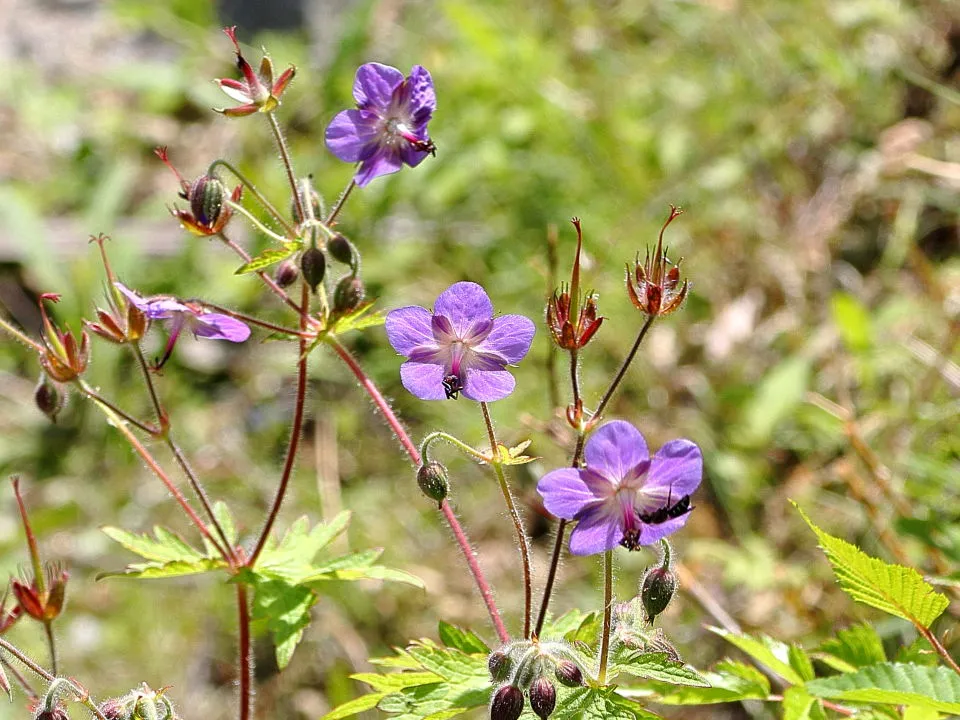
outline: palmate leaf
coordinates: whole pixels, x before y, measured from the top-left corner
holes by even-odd
[[[446,647],[454,648],[468,654],[475,653],[489,654],[490,649],[483,640],[472,631],[468,629],[463,629],[447,623],[441,620],[439,624],[438,634],[441,641]]]
[[[284,242],[282,247],[278,248],[269,248],[250,260],[235,271],[236,276],[266,269],[272,265],[288,258],[298,251],[302,248],[302,243],[298,241]]]
[[[199,574],[226,568],[226,563],[210,546],[206,553],[192,547],[177,534],[158,526],[154,528],[154,537],[144,534],[133,533],[117,528],[108,526],[102,529],[106,535],[127,549],[143,558],[149,562],[129,564],[122,572],[111,572],[98,574],[97,579],[112,577],[125,577],[149,579]]]
[[[252,606],[252,619],[256,627],[263,629],[270,633],[274,641],[276,658],[279,669],[283,670],[289,663],[296,647],[302,639],[303,633],[310,622],[310,610],[318,599],[316,594],[306,587],[262,576],[254,572],[245,571],[241,573],[242,581],[254,587],[254,596]]]
[[[656,703],[670,705],[700,705],[739,701],[749,699],[766,699],[770,692],[770,684],[766,677],[754,667],[745,664],[727,660],[717,664],[712,671],[703,672],[703,676],[710,686],[706,687],[681,686],[657,681],[649,681],[641,685],[632,685],[619,688],[620,693],[629,697],[647,697]]]
[[[791,658],[791,646],[764,635],[755,636],[734,634],[720,628],[708,627],[707,629],[723,638],[780,676],[790,684],[800,684],[813,677],[811,665],[808,673],[805,666],[799,671],[793,665],[792,661],[796,662],[796,651],[803,652],[799,648],[795,649]],[[807,657],[805,665],[810,662]]]
[[[609,668],[610,676],[615,678],[618,674],[628,674],[636,677],[659,681],[676,685],[687,685],[697,687],[710,687],[709,683],[700,673],[681,662],[670,660],[665,652],[636,652],[613,665]]]
[[[839,701],[914,706],[954,714],[960,714],[960,676],[944,666],[932,667],[909,664],[883,663],[863,668],[857,672],[809,681],[805,686],[808,692],[817,697]]]
[[[256,571],[260,574],[274,577],[295,583],[315,573],[314,560],[318,553],[325,548],[337,537],[345,531],[350,519],[350,512],[341,512],[328,523],[317,524],[311,531],[308,520],[304,515],[293,523],[278,543],[271,538],[266,544],[256,563]]]
[[[841,539],[832,536],[817,527],[801,509],[794,503],[803,518],[818,537],[820,544],[832,566],[841,588],[853,599],[909,621],[913,624],[927,628],[950,604],[945,596],[937,592],[913,569],[883,562],[864,553],[855,546]]]

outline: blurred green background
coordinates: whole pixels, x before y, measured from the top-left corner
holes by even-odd
[[[103,301],[102,269],[87,236],[104,231],[115,270],[141,292],[197,296],[289,323],[281,308],[221,245],[184,234],[165,208],[176,202],[177,182],[151,153],[160,144],[189,179],[219,156],[239,164],[283,208],[290,194],[263,118],[226,119],[209,111],[228,102],[211,80],[234,75],[232,48],[218,27],[237,22],[251,62],[265,45],[278,66],[299,68],[280,111],[298,169],[332,202],[352,176],[323,146],[323,127],[351,101],[352,73],[363,62],[427,66],[435,80],[439,107],[430,128],[438,156],[353,194],[339,225],[363,252],[363,277],[379,308],[426,304],[454,280],[483,282],[499,311],[542,319],[550,272],[546,237],[556,228],[560,279],[569,273],[575,239],[569,217],[583,219],[588,286],[596,288],[605,324],[582,358],[586,405],[595,404],[643,321],[623,289],[623,266],[653,242],[672,202],[687,211],[666,233],[672,260],[681,257],[693,290],[681,312],[656,323],[608,414],[635,422],[654,447],[682,435],[703,447],[707,473],[690,522],[674,543],[701,596],[709,595],[742,626],[814,647],[830,629],[877,616],[837,594],[828,566],[786,498],[796,499],[822,526],[889,560],[907,558],[927,574],[949,574],[960,558],[960,366],[960,11],[954,2],[874,0],[739,0],[511,3],[499,0],[308,2],[286,30],[280,12],[180,0],[167,3],[4,0],[5,80],[0,86],[0,298],[7,316],[36,330],[35,293],[60,291],[59,320],[74,328]],[[36,358],[11,342],[0,345],[0,470],[22,475],[45,554],[70,566],[69,609],[57,624],[64,669],[103,698],[139,685],[168,686],[186,718],[234,716],[235,613],[231,588],[212,581],[95,581],[95,575],[133,560],[98,531],[107,524],[143,532],[158,523],[192,534],[163,489],[95,410],[74,397],[54,426],[33,407]],[[347,676],[411,637],[432,636],[440,618],[493,635],[448,531],[419,491],[399,446],[335,356],[313,354],[307,438],[281,523],[352,509],[351,547],[385,546],[384,562],[421,575],[429,591],[389,586],[347,586],[319,603],[305,641],[282,677],[276,674],[266,638],[258,646],[258,701],[262,717],[313,718],[361,691]],[[295,349],[285,344],[249,342],[240,348],[183,341],[159,381],[178,436],[216,498],[227,499],[249,535],[256,535],[279,475],[293,401]],[[551,368],[549,335],[541,325],[512,397],[491,407],[504,443],[530,438],[539,460],[512,475],[531,531],[539,582],[553,541],[534,489],[541,474],[568,461],[572,438],[561,417],[569,395],[564,357]],[[451,472],[454,502],[514,627],[522,601],[517,554],[495,483],[484,469],[440,449]],[[405,394],[398,380],[399,360],[377,328],[345,338],[417,437],[441,428],[479,446],[486,442],[479,409],[469,401],[426,403]],[[705,667],[731,651],[701,627],[718,621],[687,593],[662,618],[684,659]],[[97,341],[88,380],[137,415],[148,416],[149,404],[130,357]],[[553,608],[600,608],[599,568],[595,558],[566,560]],[[0,520],[0,570],[13,573],[27,560],[11,492],[4,492]],[[652,555],[619,553],[618,598],[629,599]],[[22,621],[8,636],[45,658],[40,630]],[[268,243],[238,217],[229,232],[255,252]],[[746,717],[743,707],[682,710],[683,717]],[[883,621],[878,628],[891,645],[910,641],[903,623]],[[888,480],[902,507],[895,509],[877,481]],[[0,715],[25,716],[17,703],[0,706]],[[851,434],[876,454],[852,448]]]

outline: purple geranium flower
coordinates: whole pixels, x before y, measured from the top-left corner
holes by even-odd
[[[353,91],[358,108],[342,111],[333,120],[326,130],[325,137],[328,148],[341,160],[361,163],[355,176],[356,183],[362,187],[376,177],[400,171],[403,163],[415,167],[429,154],[435,153],[435,147],[428,134],[427,125],[436,107],[436,100],[433,83],[429,72],[421,66],[415,65],[406,79],[397,68],[376,63],[361,65],[356,74]]]
[[[232,317],[223,314],[208,312],[201,306],[194,303],[183,303],[169,296],[157,296],[150,298],[143,298],[118,281],[115,285],[128,300],[151,320],[170,320],[170,335],[162,358],[156,364],[157,368],[162,367],[169,358],[182,329],[187,329],[198,338],[225,340],[237,343],[247,340],[251,333],[250,328],[244,323]]]
[[[403,307],[390,312],[386,319],[386,331],[390,342],[396,351],[409,359],[401,367],[401,380],[406,389],[421,399],[434,400],[456,398],[461,391],[469,399],[486,402],[502,399],[514,390],[515,380],[505,367],[519,362],[529,350],[535,331],[533,321],[521,315],[506,315],[494,318],[492,304],[482,286],[471,282],[459,282],[446,289],[436,300],[433,312],[418,306]]]
[[[573,554],[586,555],[610,550],[620,545],[632,550],[651,544],[673,533],[686,523],[690,510],[690,497],[700,484],[702,475],[702,455],[697,445],[686,439],[674,440],[663,446],[651,460],[643,435],[634,427],[623,420],[605,423],[588,441],[584,451],[585,468],[563,468],[547,473],[537,485],[548,511],[561,518],[579,521],[570,538],[570,549]]]

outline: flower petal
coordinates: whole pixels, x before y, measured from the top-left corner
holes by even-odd
[[[189,327],[195,336],[209,339],[226,340],[237,343],[243,342],[249,338],[251,331],[249,327],[241,321],[229,316],[217,313],[204,313],[193,317]]]
[[[584,454],[587,466],[593,471],[605,475],[612,481],[619,482],[641,463],[649,459],[649,454],[646,443],[642,435],[633,425],[624,421],[612,421],[605,424],[594,433],[587,442]]]
[[[527,317],[520,315],[506,315],[493,319],[493,328],[485,340],[474,348],[478,352],[490,352],[498,354],[509,364],[517,364],[529,351],[535,332],[534,323]]]
[[[417,167],[421,162],[432,153],[425,151],[416,149],[413,145],[406,143],[399,146],[399,150],[401,161],[411,167]],[[428,139],[424,137],[423,140]]]
[[[543,476],[538,483],[537,490],[543,498],[544,505],[549,512],[560,518],[571,520],[589,504],[595,502],[599,499],[593,490],[583,477],[583,471],[573,468],[562,468],[552,471]]]
[[[114,285],[130,302],[130,303],[143,312],[146,312],[148,304],[146,300],[119,281],[115,281]]]
[[[682,496],[692,495],[702,481],[702,455],[698,446],[690,440],[679,439],[666,443],[653,457],[643,489],[643,495],[647,497],[657,497],[662,499],[662,505],[666,505],[668,498],[675,504]]]
[[[686,523],[690,515],[689,512],[679,517],[665,521],[667,522],[656,524],[643,524],[641,528],[641,533],[638,544],[643,546],[650,545],[682,528]]]
[[[402,364],[400,370],[401,380],[403,385],[410,393],[423,400],[442,400],[447,398],[442,382],[446,374],[444,366],[439,364],[409,361]]]
[[[430,120],[436,108],[436,95],[431,75],[425,68],[419,65],[414,65],[403,87],[404,96],[401,100],[407,108],[414,125],[423,125]]]
[[[473,324],[477,321],[488,320],[493,317],[493,306],[486,292],[479,284],[471,282],[458,282],[446,289],[437,299],[434,305],[434,314],[446,317],[451,323],[458,337],[465,337]]]
[[[483,370],[469,367],[466,372],[463,391],[464,397],[479,402],[490,402],[502,399],[510,395],[514,390],[516,381],[507,370]]]
[[[378,147],[375,153],[365,160],[356,173],[354,178],[358,186],[363,187],[377,177],[399,171],[402,167],[400,156],[395,150],[385,147]]]
[[[385,328],[389,342],[398,353],[405,356],[409,356],[413,350],[421,346],[436,347],[431,322],[431,313],[423,307],[415,306],[409,306],[392,310],[386,317]]]
[[[377,118],[373,113],[352,109],[339,112],[328,126],[325,132],[326,145],[337,158],[346,162],[358,162],[370,158],[377,150],[381,135]]]
[[[380,108],[386,108],[390,103],[394,90],[405,80],[403,75],[397,68],[373,62],[362,65],[357,71],[353,88],[353,95],[359,106],[366,108],[373,106]]]
[[[599,504],[586,510],[580,518],[570,537],[570,550],[573,555],[589,555],[615,549],[622,538],[623,532],[615,513],[610,513],[605,505]]]

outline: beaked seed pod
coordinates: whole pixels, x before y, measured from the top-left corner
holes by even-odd
[[[313,247],[304,251],[300,260],[300,268],[305,280],[313,292],[316,292],[317,288],[323,280],[325,273],[326,259],[322,251],[317,248]]]
[[[541,676],[534,680],[529,689],[529,695],[531,707],[534,713],[542,720],[546,720],[551,715],[555,708],[557,699],[556,690],[553,684],[545,677]]]
[[[340,315],[344,315],[357,309],[365,299],[365,288],[363,283],[359,277],[350,275],[343,278],[338,282],[334,292],[334,313]]]
[[[300,272],[296,264],[292,261],[288,259],[280,262],[275,271],[274,278],[276,282],[282,289],[290,286],[298,279]]]
[[[504,682],[507,678],[512,668],[513,663],[509,656],[505,653],[498,650],[491,653],[488,659],[488,667],[492,680],[497,683]]]
[[[427,464],[420,467],[417,473],[417,483],[422,492],[429,498],[440,503],[447,497],[449,490],[449,482],[446,468],[440,462],[432,461]]]
[[[327,242],[327,247],[332,257],[337,261],[354,267],[354,260],[356,251],[351,241],[342,234],[338,232]]]
[[[646,573],[641,584],[641,600],[647,616],[647,620],[652,623],[656,616],[662,613],[666,608],[677,590],[678,584],[676,577],[668,567],[658,567],[650,570]]]
[[[491,720],[518,720],[523,711],[524,699],[522,690],[518,687],[511,685],[505,685],[499,689],[495,695],[491,704],[490,716]]]
[[[582,672],[578,666],[573,662],[569,660],[563,660],[557,664],[555,671],[555,675],[559,682],[568,687],[577,687],[583,685],[583,677]]]

